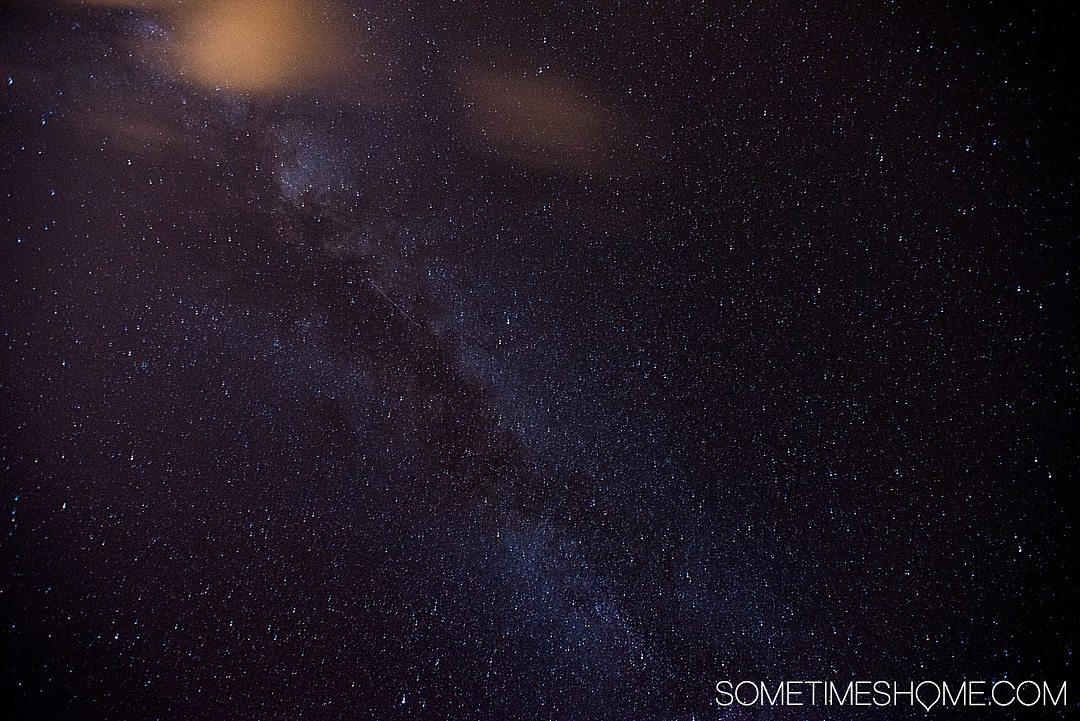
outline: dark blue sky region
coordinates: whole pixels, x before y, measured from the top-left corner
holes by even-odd
[[[719,679],[1072,679],[1076,635],[1074,290],[1076,221],[1075,11],[1052,3],[452,2],[40,0],[0,5],[0,350],[3,692],[18,719],[252,719],[653,720],[869,717],[866,710],[720,710],[713,687]]]

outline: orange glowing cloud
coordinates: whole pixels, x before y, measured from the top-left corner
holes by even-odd
[[[463,88],[471,110],[471,119],[476,131],[499,151],[524,164],[541,167],[586,169],[603,163],[609,157],[611,136],[616,128],[616,117],[590,95],[586,87],[568,80],[519,72],[505,72],[482,67],[467,75]]]
[[[307,85],[328,77],[344,51],[339,19],[321,3],[310,3],[299,0],[224,0],[204,4],[191,10],[182,10],[179,18],[180,36],[177,52],[180,74],[202,85],[254,92],[275,92]]]
[[[350,79],[358,66],[357,38],[349,37],[347,15],[334,4],[301,0],[118,0],[74,0],[77,4],[135,9],[159,13],[172,32],[164,43],[148,43],[143,50],[162,53],[169,69],[184,79],[205,87],[264,94],[301,90],[334,77]]]

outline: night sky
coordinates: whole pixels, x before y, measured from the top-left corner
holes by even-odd
[[[1077,679],[1077,366],[1074,359],[1077,214],[1076,17],[1069,3],[737,2],[401,2],[382,0],[23,0],[0,4],[0,533],[2,693],[11,719],[252,719],[647,720],[824,718],[824,712],[718,709],[713,700],[718,679]],[[830,718],[906,718],[903,712],[845,709]],[[1034,718],[1041,713],[982,709],[979,719]]]

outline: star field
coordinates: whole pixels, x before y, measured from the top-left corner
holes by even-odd
[[[886,718],[868,712],[718,709],[717,679],[1076,678],[1075,277],[1076,199],[1075,77],[1068,74],[1077,13],[1058,3],[434,3],[272,0],[38,2],[0,5],[0,424],[3,693],[16,719],[617,719]]]

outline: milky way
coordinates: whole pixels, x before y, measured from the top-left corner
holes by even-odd
[[[1076,202],[1075,79],[1066,75],[1076,15],[1048,4],[758,3],[438,3],[428,7],[392,2],[40,0],[0,8],[2,270],[3,687],[19,719],[609,719],[826,718],[826,711],[718,709],[718,679],[1075,678],[1075,368],[1071,346]],[[868,718],[866,709],[842,709],[829,718]]]

